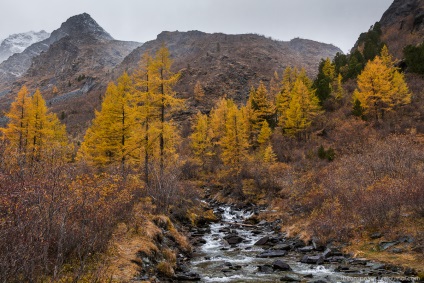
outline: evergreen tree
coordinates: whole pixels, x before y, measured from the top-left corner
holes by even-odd
[[[321,60],[319,67],[319,71],[316,79],[314,82],[314,87],[316,90],[316,94],[320,101],[321,106],[326,99],[330,97],[330,96],[333,91],[333,85],[336,79],[335,72],[335,67],[328,57],[326,60]]]

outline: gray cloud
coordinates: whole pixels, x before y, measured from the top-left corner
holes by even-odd
[[[156,38],[157,34],[164,30],[199,30],[207,32],[240,33],[258,33],[281,40],[289,40],[295,37],[311,39],[336,45],[346,52],[351,48],[361,32],[365,31],[378,20],[393,0],[239,0],[166,0],[156,1],[134,0],[74,0],[70,1],[46,0],[0,0],[1,13],[0,20],[0,40],[13,33],[44,29],[50,32],[59,27],[61,23],[71,16],[85,12],[89,13],[101,26],[117,39],[139,41],[143,42]]]

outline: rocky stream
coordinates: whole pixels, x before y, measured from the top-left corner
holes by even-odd
[[[181,272],[177,274],[178,282],[313,282],[317,283],[332,282],[414,282],[414,276],[397,267],[350,256],[342,253],[338,247],[330,246],[318,246],[313,243],[306,245],[298,239],[289,238],[280,232],[278,221],[271,223],[262,221],[255,225],[247,224],[250,217],[258,212],[257,209],[248,207],[238,208],[228,205],[212,203],[216,215],[220,217],[220,221],[210,224],[203,228],[192,228],[191,237],[196,248],[192,258],[182,266]]]

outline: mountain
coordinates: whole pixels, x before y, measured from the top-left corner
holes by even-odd
[[[68,126],[73,127],[72,132],[79,132],[86,127],[86,122],[92,118],[94,108],[99,105],[99,97],[96,90],[100,87],[102,93],[109,79],[109,74],[132,50],[141,45],[141,43],[115,40],[87,14],[85,13],[70,18],[65,22],[46,39],[29,47],[23,53],[14,55],[0,65],[0,109],[7,110],[15,95],[22,85],[26,85],[32,92],[38,87],[54,111],[60,113],[66,109],[66,115],[70,116]],[[96,98],[92,104],[93,99],[85,96],[89,92]],[[82,124],[80,117],[81,110],[84,114]],[[73,100],[69,105],[69,99]]]
[[[383,15],[380,21],[382,28],[382,41],[386,43],[395,57],[399,59],[403,57],[403,50],[406,45],[414,45],[422,43],[424,40],[424,1],[420,0],[395,0],[389,8]]]
[[[38,87],[53,111],[59,114],[67,126],[69,132],[76,135],[82,135],[94,115],[94,110],[99,108],[102,96],[109,81],[114,80],[125,71],[131,72],[136,68],[143,53],[147,51],[154,52],[164,44],[170,49],[171,56],[174,61],[173,71],[181,73],[181,78],[175,88],[179,97],[187,98],[188,111],[175,119],[185,120],[199,109],[205,112],[209,111],[219,97],[226,95],[238,102],[246,101],[251,86],[257,86],[261,80],[268,84],[275,71],[281,73],[288,66],[304,68],[311,77],[316,74],[319,62],[322,58],[333,57],[340,49],[332,45],[297,38],[287,42],[275,40],[255,34],[229,35],[220,33],[210,34],[198,31],[180,32],[161,32],[156,39],[142,44],[115,40],[105,31],[86,13],[69,19],[46,40],[32,45],[22,53],[14,55],[0,65],[0,109],[7,110],[14,96],[24,83],[32,92]],[[194,84],[198,81],[202,83],[207,97],[200,103],[192,100]]]
[[[0,63],[7,59],[12,55],[16,53],[20,53],[24,51],[28,47],[33,44],[44,40],[51,35],[43,30],[39,32],[30,31],[25,33],[13,34],[1,42],[0,47]]]
[[[249,34],[233,35],[218,33],[211,34],[198,31],[180,32],[171,32],[165,31],[158,35],[156,39],[145,43],[130,53],[117,68],[114,73],[116,77],[124,71],[130,72],[136,68],[143,53],[148,51],[152,53],[164,44],[169,48],[171,56],[174,62],[173,71],[181,71],[181,77],[175,88],[181,98],[193,98],[193,90],[196,82],[200,81],[206,93],[206,97],[202,103],[196,104],[193,99],[189,99],[189,112],[195,113],[199,108],[207,112],[218,98],[224,95],[240,103],[247,99],[250,88],[258,85],[261,80],[267,84],[272,77],[275,71],[281,73],[288,66],[304,68],[310,76],[315,76],[317,72],[319,63],[322,58],[332,57],[341,50],[333,45],[297,38],[288,42],[275,40],[255,34]]]
[[[84,36],[91,36],[101,41],[114,39],[92,19],[90,15],[84,13],[84,14],[73,16],[63,23],[60,28],[52,32],[50,36],[44,40],[31,45],[21,53],[14,54],[5,61],[0,64],[0,90],[5,90],[5,85],[9,85],[24,74],[30,67],[32,63],[32,59],[39,55],[43,52],[47,51],[52,44],[67,36],[72,38],[76,38]]]

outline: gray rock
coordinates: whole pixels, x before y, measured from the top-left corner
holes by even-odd
[[[378,239],[382,237],[382,233],[375,233],[371,235],[370,238],[373,239]]]
[[[292,270],[290,266],[286,263],[280,260],[275,260],[277,261],[274,261],[272,265],[274,269],[275,270],[286,271],[290,271]]]
[[[241,243],[244,239],[241,237],[237,235],[232,234],[232,235],[225,236],[224,239],[229,243],[227,244],[233,245]]]
[[[301,279],[298,277],[294,275],[287,275],[283,276],[281,279],[280,277],[280,281],[289,282],[301,282]]]
[[[282,257],[286,255],[287,253],[287,251],[283,250],[268,250],[263,252],[256,256],[259,258],[267,258]]]
[[[269,237],[267,236],[266,236],[262,238],[257,241],[254,245],[259,246],[264,245],[269,241]]]
[[[389,248],[398,244],[400,243],[397,241],[388,242],[384,241],[379,243],[379,248],[382,252],[383,251]]]
[[[304,253],[308,253],[313,251],[314,249],[314,247],[312,246],[306,246],[304,247],[298,248],[298,251]]]
[[[300,262],[302,263],[311,264],[322,264],[324,262],[324,258],[320,255],[316,256],[311,256],[305,255],[301,260]]]
[[[272,273],[273,271],[273,267],[270,265],[260,265],[262,266],[258,266],[258,271],[262,273]]]
[[[198,273],[192,272],[188,272],[186,273],[178,273],[175,275],[175,279],[179,280],[192,281],[200,281],[201,279],[200,275]]]
[[[291,249],[291,246],[286,244],[278,244],[276,245],[271,247],[270,249],[275,250],[285,250],[287,251]]]

